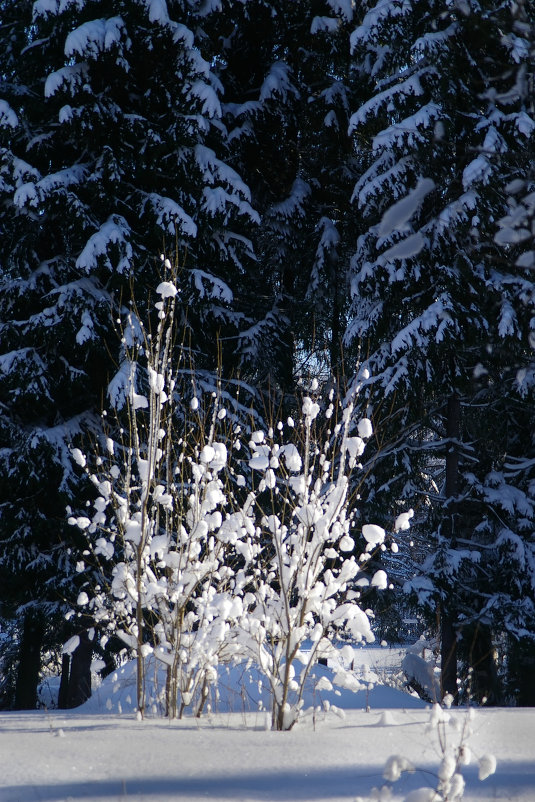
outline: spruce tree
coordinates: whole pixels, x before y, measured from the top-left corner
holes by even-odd
[[[504,187],[516,162],[516,153],[532,147],[534,124],[516,87],[516,65],[526,58],[525,40],[513,33],[511,11],[492,1],[447,2],[368,3],[351,41],[362,79],[374,95],[352,114],[351,127],[364,169],[354,191],[356,209],[363,223],[353,261],[351,319],[346,332],[346,345],[361,344],[371,375],[368,383],[376,430],[383,432],[383,446],[373,466],[376,501],[400,498],[412,503],[428,538],[432,535],[422,581],[413,583],[422,600],[441,614],[443,691],[457,694],[456,673],[458,639],[477,674],[474,691],[478,699],[497,693],[492,656],[492,633],[504,627],[488,575],[499,573],[501,503],[487,491],[519,442],[518,418],[513,410],[524,404],[517,373],[524,365],[528,318],[518,287],[530,298],[533,286],[530,275],[521,266],[504,263],[493,240],[496,221],[505,211]],[[380,464],[388,465],[388,483],[382,483]]]
[[[514,411],[514,443],[503,472],[495,477],[493,491],[501,506],[502,518],[499,545],[499,565],[492,577],[493,586],[500,589],[499,608],[508,642],[508,658],[506,666],[506,693],[521,705],[535,705],[535,691],[530,680],[535,666],[535,607],[532,578],[535,574],[535,540],[533,536],[533,508],[535,500],[533,419],[530,390],[533,384],[535,338],[533,334],[535,320],[531,317],[526,350],[526,365],[518,372],[517,381],[528,402]],[[499,220],[494,240],[502,249],[502,258],[518,268],[534,269],[535,263],[535,175],[529,153],[519,149],[516,166],[504,188],[507,199],[507,214]],[[512,7],[513,22],[511,34],[520,36],[525,45],[526,58],[517,65],[516,87],[527,108],[533,111],[533,87],[529,80],[535,65],[535,17],[533,4],[521,0]],[[533,303],[530,285],[520,281],[516,285],[518,301],[529,310]]]
[[[37,654],[52,614],[59,614],[76,587],[76,573],[69,554],[73,532],[65,527],[65,501],[77,488],[68,448],[83,431],[95,429],[101,404],[121,403],[121,366],[113,363],[120,346],[114,320],[133,291],[141,306],[158,273],[158,254],[169,249],[180,257],[183,321],[199,366],[213,376],[218,361],[218,341],[232,344],[222,349],[221,359],[229,372],[238,362],[235,345],[242,314],[235,306],[235,288],[246,288],[253,256],[248,233],[257,221],[245,183],[223,159],[220,100],[210,64],[202,56],[188,22],[188,5],[180,2],[10,2],[2,2],[0,83],[1,266],[0,307],[1,431],[1,565],[6,613],[25,618]],[[18,700],[19,706],[30,706],[35,697],[36,670],[23,684],[30,694]],[[113,397],[106,399],[108,381],[116,374]]]

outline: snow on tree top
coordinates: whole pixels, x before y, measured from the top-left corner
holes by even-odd
[[[480,154],[467,165],[463,171],[462,180],[464,190],[468,190],[473,184],[481,182],[486,184],[492,172],[492,166],[487,156],[483,154]]]
[[[118,44],[126,33],[126,27],[123,20],[119,15],[108,19],[98,19],[87,22],[68,34],[65,44],[64,51],[66,56],[72,56],[77,53],[82,56],[91,57],[97,57],[100,52],[111,49],[114,45]]]
[[[453,23],[442,31],[427,32],[416,40],[411,49],[413,54],[418,58],[426,56],[433,58],[443,51],[444,46],[448,39],[457,33],[457,24]]]
[[[12,174],[17,186],[21,186],[26,181],[30,178],[37,181],[42,177],[36,168],[25,161],[14,156],[12,163]]]
[[[416,188],[410,191],[408,195],[395,203],[384,213],[378,228],[378,236],[388,237],[395,230],[403,231],[409,229],[408,222],[420,207],[426,195],[435,188],[435,184],[433,180],[429,178],[419,178]]]
[[[120,245],[125,255],[121,257],[116,267],[119,273],[127,272],[132,254],[132,248],[129,241],[131,231],[127,222],[121,215],[111,215],[96,233],[91,236],[76,261],[76,267],[88,273],[96,268],[99,257],[105,257],[107,264],[111,266],[108,254],[110,245]]]
[[[222,0],[203,0],[198,10],[198,16],[202,17],[207,16],[212,13],[222,11]]]
[[[519,37],[512,33],[507,34],[502,36],[502,43],[508,47],[512,59],[518,64],[526,60],[530,54],[530,43],[528,39]]]
[[[319,32],[324,31],[330,33],[336,32],[340,24],[339,19],[323,16],[315,16],[312,21],[310,29],[310,33],[314,35]]]
[[[392,24],[392,18],[412,14],[414,11],[411,3],[405,3],[393,2],[393,0],[379,0],[374,7],[367,12],[361,24],[351,33],[350,42],[352,51],[362,42],[373,39],[374,35],[377,35],[380,27],[386,24]]]
[[[327,3],[334,13],[341,15],[349,22],[353,17],[354,9],[352,0],[327,0]]]
[[[520,113],[515,116],[515,125],[519,132],[525,136],[526,138],[530,137],[535,129],[535,122],[525,111],[521,111]]]
[[[429,332],[435,331],[435,341],[440,341],[443,337],[445,326],[453,326],[453,321],[446,311],[451,304],[446,297],[441,297],[426,308],[420,315],[416,317],[397,333],[392,342],[392,353],[396,353],[411,348],[416,342],[420,347],[426,345],[428,341],[427,334]]]
[[[30,182],[22,185],[15,193],[14,198],[15,205],[22,209],[25,206],[36,206],[41,199],[57,190],[65,189],[71,185],[81,183],[87,175],[87,166],[79,164],[44,177],[35,184]]]
[[[195,269],[191,271],[194,278],[195,287],[198,291],[201,298],[207,297],[214,299],[218,299],[227,303],[232,303],[233,297],[233,293],[227,284],[221,279],[199,269]]]
[[[426,74],[436,74],[436,68],[432,67],[428,67],[415,74],[413,74],[403,81],[399,82],[377,94],[363,104],[351,117],[349,123],[349,135],[353,132],[357,126],[365,123],[369,116],[377,117],[379,109],[383,106],[392,102],[398,104],[400,103],[400,96],[420,96],[424,93],[419,79]]]
[[[399,198],[404,189],[407,176],[414,170],[413,159],[409,156],[404,156],[393,163],[393,153],[384,150],[378,157],[371,166],[360,178],[355,185],[351,199],[352,203],[356,198],[360,209],[366,209],[374,197],[381,197],[387,194],[395,200]]]
[[[202,113],[211,118],[220,118],[222,114],[221,105],[218,96],[212,87],[203,80],[197,80],[192,85],[188,93],[198,98],[201,102]]]
[[[437,234],[446,234],[460,222],[467,219],[469,213],[477,209],[478,199],[477,193],[470,189],[454,200],[440,211],[435,227]]]
[[[284,61],[278,61],[271,65],[270,70],[263,83],[260,92],[260,101],[271,99],[276,95],[280,95],[283,101],[286,101],[289,95],[299,96],[298,90],[293,85],[290,78],[291,69]]]
[[[58,4],[57,0],[36,0],[33,5],[32,13],[32,17],[35,21],[35,19],[40,16],[46,17],[50,14],[58,14]]]
[[[74,6],[79,10],[83,9],[86,0],[36,0],[33,5],[32,16],[34,20],[41,16],[45,17],[49,15],[60,15]]]
[[[429,102],[413,114],[381,131],[374,138],[372,144],[372,150],[375,151],[397,147],[401,147],[406,142],[411,145],[415,145],[418,141],[423,141],[424,137],[420,130],[422,128],[425,130],[431,128],[437,120],[441,117],[443,113],[440,106],[433,102]]]
[[[77,64],[65,66],[47,76],[45,84],[44,96],[48,98],[54,95],[60,88],[65,87],[69,90],[71,95],[80,88],[87,78],[88,69],[86,63],[79,63]]]
[[[217,182],[221,182],[232,187],[234,191],[240,193],[248,202],[251,198],[250,190],[234,169],[219,159],[211,148],[201,144],[197,144],[194,149],[196,161],[199,167],[203,172],[203,180],[208,183],[213,184]]]
[[[76,335],[76,342],[81,345],[88,340],[95,339],[96,336],[94,327],[94,323],[88,311],[83,311],[81,319],[81,326]]]
[[[197,226],[193,220],[176,201],[170,198],[159,195],[155,193],[149,193],[148,198],[156,215],[158,226],[166,230],[171,234],[175,234],[175,226],[177,226],[182,233],[195,238],[197,234]]]
[[[18,119],[16,114],[13,110],[5,100],[0,99],[0,127],[9,127],[13,128],[17,127],[18,123]]]
[[[162,25],[167,25],[170,21],[166,0],[144,0],[149,12],[149,20],[152,22],[156,22]]]

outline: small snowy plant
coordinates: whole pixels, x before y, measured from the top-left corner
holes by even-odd
[[[472,762],[472,753],[468,742],[472,731],[472,722],[475,714],[473,708],[469,708],[464,715],[460,711],[453,715],[448,711],[454,699],[448,694],[444,698],[442,706],[436,703],[431,708],[427,731],[436,737],[440,759],[435,787],[422,787],[409,792],[404,798],[404,802],[462,802],[466,783],[461,770]],[[384,778],[389,784],[379,789],[373,789],[372,799],[381,802],[392,798],[390,784],[397,781],[404,772],[414,772],[416,768],[411,761],[401,755],[392,755],[387,760],[383,774]],[[479,780],[484,780],[495,772],[497,766],[495,756],[487,754],[477,759]]]
[[[254,477],[249,508],[255,511],[255,535],[241,575],[235,578],[242,588],[244,612],[240,636],[245,650],[265,674],[272,693],[272,728],[280,730],[290,729],[299,717],[305,684],[314,663],[335,653],[330,637],[344,633],[354,642],[374,641],[368,617],[359,605],[354,581],[366,558],[355,558],[355,539],[356,509],[349,503],[349,474],[360,468],[358,459],[372,430],[370,421],[361,419],[354,434],[353,405],[351,401],[342,409],[341,422],[328,429],[334,410],[331,393],[330,405],[322,417],[319,403],[309,396],[303,398],[299,425],[290,420],[266,431],[253,432],[250,445],[252,455],[248,463]],[[338,684],[357,690],[361,687],[351,672],[340,669],[335,679]],[[375,547],[386,534],[377,526],[364,527]],[[314,432],[321,431],[320,418],[326,423],[323,442]]]
[[[227,462],[226,445],[215,440],[214,425],[207,430],[196,398],[191,402],[189,419],[175,414],[178,371],[184,368],[184,349],[176,347],[174,322],[177,288],[171,279],[159,284],[155,307],[157,323],[155,335],[147,333],[139,317],[131,310],[123,339],[124,359],[119,375],[112,384],[113,397],[125,400],[118,417],[127,419],[125,427],[113,426],[104,437],[105,447],[91,460],[75,448],[73,458],[86,470],[97,491],[92,516],[71,516],[70,522],[84,531],[88,541],[84,559],[100,567],[100,581],[80,594],[78,601],[103,634],[101,647],[112,633],[118,635],[135,654],[137,663],[137,705],[140,717],[145,714],[145,660],[151,654],[166,667],[165,706],[168,716],[175,717],[197,697],[201,706],[228,629],[228,617],[234,614],[234,604],[227,591],[232,570],[227,563],[227,541],[212,534],[220,527],[227,499],[220,475]],[[212,423],[218,418],[218,402],[212,396]]]
[[[133,306],[123,340],[124,360],[119,376],[112,384],[112,395],[125,401],[117,416],[127,421],[106,431],[103,450],[89,457],[74,449],[73,458],[86,470],[97,491],[91,515],[70,516],[70,522],[84,531],[89,543],[79,571],[86,570],[85,562],[100,566],[100,579],[80,592],[79,604],[103,634],[102,647],[111,633],[119,636],[135,654],[137,663],[137,704],[140,717],[146,710],[145,659],[150,655],[166,668],[165,707],[169,717],[179,715],[193,703],[199,715],[221,662],[252,659],[264,674],[272,694],[272,727],[281,730],[290,729],[299,717],[305,683],[315,662],[334,653],[331,638],[343,636],[355,642],[374,640],[368,617],[360,606],[356,578],[385,537],[384,529],[369,523],[357,529],[357,512],[348,494],[350,473],[360,470],[359,458],[373,429],[369,420],[354,421],[353,402],[358,386],[345,406],[331,398],[322,414],[315,383],[311,395],[302,398],[299,420],[252,431],[247,435],[221,404],[221,392],[196,393],[187,407],[183,403],[185,387],[176,377],[187,374],[189,382],[196,382],[175,332],[175,309],[178,293],[172,274],[157,287],[155,333],[149,334]],[[350,671],[340,668],[333,681],[357,691],[361,686]],[[370,583],[379,588],[387,586],[385,571],[376,571]],[[356,536],[362,533],[366,552],[356,557]]]

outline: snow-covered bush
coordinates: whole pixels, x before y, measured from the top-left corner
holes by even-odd
[[[349,402],[342,411],[342,421],[331,428],[319,426],[320,406],[310,395],[302,400],[301,419],[296,427],[292,419],[264,432],[254,432],[251,441],[252,455],[249,461],[255,479],[252,492],[256,509],[256,547],[259,551],[257,561],[238,576],[244,592],[243,601],[246,612],[241,623],[240,641],[265,674],[272,692],[272,726],[277,729],[289,729],[298,718],[304,686],[310,670],[319,657],[327,658],[334,650],[328,635],[344,631],[356,642],[374,640],[367,615],[358,604],[359,593],[353,582],[362,568],[355,556],[354,528],[356,512],[351,506],[348,494],[350,471],[358,469],[357,461],[364,448],[364,437],[371,435],[371,426],[368,420],[358,423],[359,435],[351,436],[353,404]],[[349,671],[337,678],[340,683],[362,688]],[[329,424],[334,410],[332,398],[324,420]],[[384,532],[375,526],[374,544],[384,538]],[[315,436],[316,427],[325,437]]]
[[[165,708],[171,717],[191,703],[198,686],[204,686],[224,641],[234,606],[227,589],[232,570],[227,559],[227,541],[212,534],[220,527],[228,497],[219,473],[227,466],[226,444],[215,440],[215,421],[224,420],[217,396],[212,400],[211,423],[208,427],[195,395],[191,401],[189,415],[176,415],[175,404],[178,391],[177,376],[186,369],[186,350],[175,344],[175,312],[178,288],[172,280],[163,280],[157,288],[156,331],[150,334],[132,307],[123,338],[123,360],[118,375],[110,386],[110,396],[120,408],[115,425],[108,425],[104,439],[105,448],[89,458],[74,448],[73,457],[86,470],[97,491],[92,515],[70,516],[70,522],[86,532],[88,545],[80,571],[99,565],[100,581],[88,580],[88,589],[80,594],[77,604],[89,612],[102,634],[100,643],[103,647],[111,634],[117,634],[137,656],[137,704],[141,716],[145,710],[145,659],[150,653],[167,666]],[[123,429],[118,421],[126,419]],[[173,270],[166,259],[166,269]]]
[[[102,449],[89,456],[74,448],[72,457],[85,469],[97,491],[90,514],[70,516],[70,522],[85,532],[88,545],[78,570],[88,572],[87,587],[79,594],[78,605],[93,618],[103,647],[111,634],[118,635],[137,656],[137,707],[142,717],[145,710],[145,659],[151,654],[166,666],[165,709],[172,718],[193,703],[199,715],[220,662],[252,659],[265,675],[272,695],[272,727],[289,730],[300,715],[304,685],[313,664],[334,651],[329,636],[344,634],[354,642],[374,640],[368,617],[359,604],[358,574],[366,568],[370,554],[384,542],[385,531],[372,523],[357,529],[357,511],[349,494],[349,475],[360,468],[359,458],[372,431],[370,420],[353,421],[353,394],[343,405],[331,396],[323,413],[315,385],[301,403],[300,419],[253,430],[238,425],[223,404],[220,388],[203,395],[198,389],[184,405],[184,373],[188,375],[190,392],[196,375],[187,372],[187,350],[176,343],[175,308],[180,298],[170,263],[164,262],[171,274],[157,287],[156,324],[153,335],[132,306],[123,338],[123,364],[111,387],[114,398],[124,402],[117,415],[127,423],[107,426]],[[362,687],[351,673],[341,668],[334,681],[356,690]],[[381,569],[363,584],[386,588],[386,574]],[[362,532],[366,551],[357,558],[355,536]],[[99,566],[99,577],[95,582],[94,566]]]
[[[447,694],[444,698],[442,707],[437,702],[432,706],[428,723],[426,729],[431,738],[435,738],[440,761],[437,771],[436,787],[422,787],[409,792],[404,798],[404,802],[461,802],[464,794],[465,782],[462,772],[463,768],[476,760],[478,765],[478,777],[482,782],[496,771],[496,758],[492,754],[473,755],[469,743],[475,711],[470,707],[466,712],[450,713],[448,709],[453,702],[453,697]],[[383,775],[388,784],[379,789],[375,788],[372,792],[372,799],[378,802],[385,802],[391,799],[391,785],[397,781],[404,772],[413,772],[418,769],[413,763],[402,755],[396,754],[389,757],[386,762]]]

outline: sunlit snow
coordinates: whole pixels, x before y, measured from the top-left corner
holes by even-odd
[[[279,733],[269,730],[269,715],[258,702],[264,690],[259,677],[242,670],[219,677],[220,705],[198,719],[187,717],[173,723],[159,717],[137,721],[132,703],[135,698],[134,674],[118,670],[84,707],[73,710],[0,713],[0,752],[2,759],[0,802],[59,802],[65,800],[112,802],[130,798],[153,802],[192,802],[203,799],[212,802],[351,802],[387,798],[395,802],[430,802],[432,789],[437,787],[439,771],[446,772],[430,710],[412,697],[382,685],[353,692],[332,687],[333,674],[318,666],[315,691],[305,701],[317,705],[291,732]],[[445,731],[448,743],[454,748],[467,721],[473,733],[468,738],[467,760],[459,768],[465,783],[464,802],[484,802],[491,799],[530,802],[535,798],[535,767],[532,736],[535,729],[535,712],[531,709],[486,709],[477,710],[470,720],[465,709],[447,711],[451,722]],[[373,673],[393,670],[399,657],[395,650],[356,649],[357,660],[373,667]],[[385,789],[381,798],[373,789]]]

